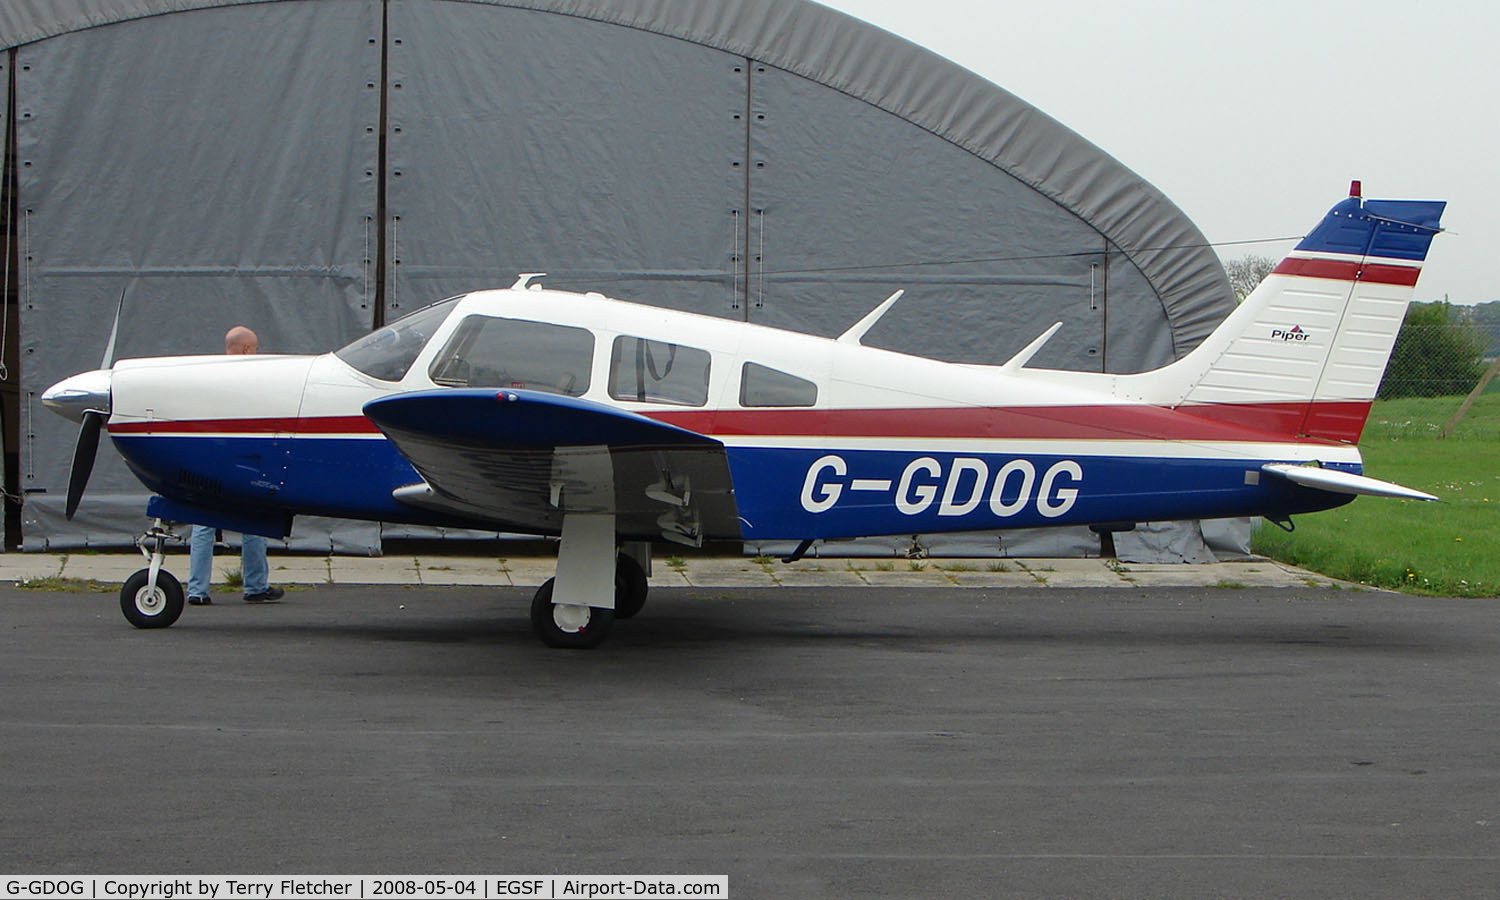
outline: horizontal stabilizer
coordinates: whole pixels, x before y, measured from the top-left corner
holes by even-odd
[[[1434,501],[1439,500],[1436,496],[1395,484],[1363,476],[1331,469],[1310,466],[1289,464],[1269,464],[1262,466],[1262,471],[1302,485],[1336,493]]]

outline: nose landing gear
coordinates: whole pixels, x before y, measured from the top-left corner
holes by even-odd
[[[165,628],[174,624],[183,611],[185,596],[180,581],[162,568],[165,544],[169,540],[182,540],[171,529],[172,524],[156,519],[148,532],[137,539],[137,546],[148,561],[148,566],[134,573],[125,581],[120,593],[120,605],[124,617],[137,628]]]

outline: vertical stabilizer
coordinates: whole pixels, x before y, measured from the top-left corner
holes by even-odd
[[[1218,329],[1193,353],[1166,369],[1183,390],[1178,402],[1185,411],[1239,419],[1280,434],[1357,442],[1380,382],[1433,235],[1437,234],[1445,202],[1362,200],[1357,194],[1336,205]]]

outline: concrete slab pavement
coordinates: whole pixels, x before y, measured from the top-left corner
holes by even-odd
[[[1265,559],[1197,565],[1121,563],[1112,559],[986,559],[820,558],[788,563],[762,557],[667,555],[653,559],[652,580],[658,586],[725,587],[902,587],[906,588],[1007,587],[1110,588],[1192,586],[1306,587],[1336,584],[1333,579]],[[344,584],[478,586],[482,585],[535,587],[554,575],[555,557],[540,555],[510,557],[446,554],[368,556],[272,554],[271,577],[275,584]],[[73,553],[0,553],[0,581],[12,582],[51,578],[120,582],[146,563],[138,552],[89,552]],[[240,566],[237,554],[220,552],[214,559],[215,584],[223,584]],[[186,552],[170,554],[167,568],[180,578],[186,578]]]

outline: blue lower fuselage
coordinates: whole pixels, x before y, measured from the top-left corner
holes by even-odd
[[[1301,487],[1260,473],[1262,464],[1290,460],[1272,458],[1097,455],[985,452],[932,452],[875,449],[731,447],[726,450],[743,540],[792,540],[1088,524],[1105,524],[1253,515],[1278,518],[1342,505],[1350,497]],[[116,445],[135,474],[155,493],[193,510],[207,524],[244,530],[247,518],[281,523],[297,515],[527,531],[521,524],[445,515],[404,505],[391,492],[422,480],[405,458],[383,437],[112,435]],[[1359,473],[1358,463],[1338,465],[1339,470]]]

